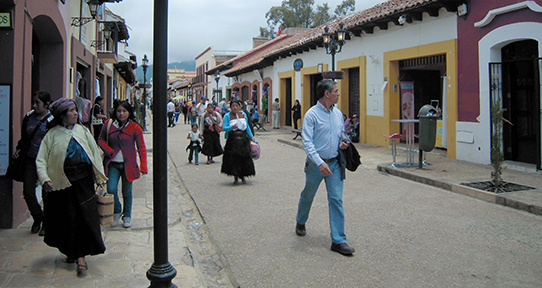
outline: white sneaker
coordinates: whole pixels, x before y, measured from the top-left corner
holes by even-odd
[[[132,226],[131,219],[130,217],[123,217],[123,223],[124,221],[123,226],[125,228],[130,228]]]
[[[112,226],[114,226],[118,225],[121,217],[121,213],[116,213],[115,212],[113,221]]]

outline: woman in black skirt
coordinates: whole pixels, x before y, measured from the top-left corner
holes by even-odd
[[[96,196],[94,188],[94,184],[104,184],[107,179],[104,173],[100,151],[90,131],[79,123],[75,100],[64,98],[60,98],[52,103],[49,108],[54,117],[51,128],[45,136],[40,146],[36,161],[37,172],[39,181],[48,195],[46,225],[44,242],[49,246],[58,248],[60,252],[67,256],[67,262],[73,263],[77,261],[77,274],[84,273],[88,268],[85,256],[105,253],[105,247],[102,238]]]
[[[206,108],[207,111],[201,116],[201,132],[203,136],[204,141],[203,146],[201,153],[207,156],[207,164],[215,163],[212,157],[218,156],[223,154],[223,150],[220,143],[220,138],[219,129],[222,128],[222,118],[220,113],[216,112],[213,104],[210,102]]]
[[[255,172],[254,164],[251,155],[250,141],[254,140],[254,136],[248,127],[247,122],[248,117],[244,112],[239,110],[241,106],[240,100],[236,100],[231,103],[231,112],[225,114],[223,122],[223,130],[226,132],[225,137],[227,140],[224,150],[223,163],[222,162],[221,172],[234,177],[234,181],[233,184],[237,184],[240,177],[243,184],[247,183],[245,177],[254,176]]]

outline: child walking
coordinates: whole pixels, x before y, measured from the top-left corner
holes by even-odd
[[[188,133],[187,139],[190,139],[190,142],[186,149],[187,150],[191,149],[190,150],[189,159],[188,157],[189,163],[192,163],[192,159],[196,160],[195,161],[195,165],[199,165],[198,161],[199,159],[199,152],[202,149],[200,143],[199,139],[203,139],[203,137],[200,132],[198,128],[198,125],[194,123],[193,125],[192,123],[192,129],[193,130]]]

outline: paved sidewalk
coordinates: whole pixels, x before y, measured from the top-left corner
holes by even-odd
[[[437,187],[486,201],[503,205],[522,210],[542,216],[542,173],[534,171],[530,171],[520,166],[506,165],[502,177],[504,181],[536,188],[531,190],[495,194],[466,186],[460,184],[463,183],[478,182],[491,180],[492,166],[471,163],[447,158],[445,150],[436,149],[426,155],[427,162],[431,165],[418,169],[417,154],[415,156],[415,165],[408,168],[396,168],[390,167],[392,162],[391,149],[387,147],[383,147],[365,144],[354,143],[360,153],[363,168],[376,169],[384,173]],[[290,145],[302,148],[302,142],[300,138],[293,140],[294,133],[289,129],[283,128],[284,133],[278,137],[278,141]],[[396,159],[397,163],[405,162],[405,149],[399,144],[397,150],[399,155]]]

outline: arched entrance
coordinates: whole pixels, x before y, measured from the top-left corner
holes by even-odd
[[[248,100],[249,100],[249,87],[247,86],[243,86],[241,89],[241,100],[244,102]]]
[[[32,65],[32,92],[40,90],[45,90],[49,92],[54,100],[63,96],[64,55],[63,40],[57,27],[51,18],[45,15],[41,15],[34,18],[33,32],[32,49],[33,62]]]
[[[503,123],[503,137],[502,141],[505,160],[534,164],[540,169],[541,155],[541,149],[540,130],[541,126],[540,111],[541,107],[540,90],[540,73],[541,63],[538,50],[539,44],[536,40],[524,40],[511,43],[501,48],[502,62],[490,64],[493,76],[500,74],[500,78],[492,77],[492,79],[500,79],[501,83],[493,83],[502,86],[500,95],[505,118],[513,124]],[[493,96],[498,86],[491,86]]]

